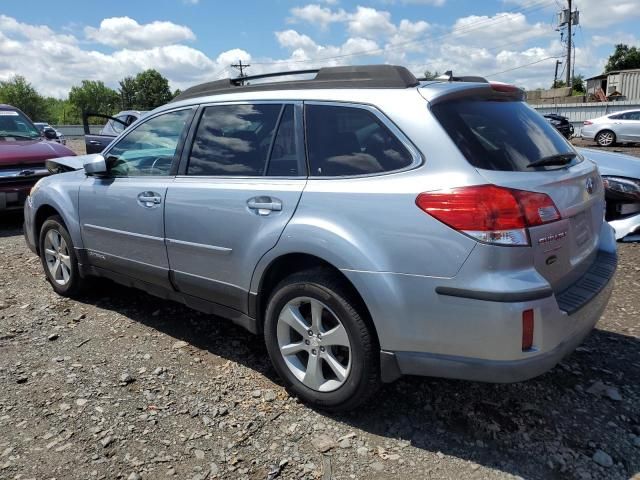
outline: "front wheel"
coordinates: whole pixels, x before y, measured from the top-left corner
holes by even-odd
[[[600,132],[596,135],[595,139],[598,144],[603,147],[613,146],[616,141],[616,136],[614,132],[609,130],[605,130]]]
[[[82,280],[79,274],[77,259],[72,241],[62,219],[58,216],[52,216],[44,222],[40,232],[39,243],[41,261],[48,281],[57,293],[64,296],[72,296],[81,292]]]
[[[337,275],[321,270],[297,273],[287,278],[276,287],[267,305],[264,333],[266,344],[272,363],[288,389],[304,401],[328,410],[341,411],[352,409],[366,400],[379,386],[379,350],[373,330],[364,319],[362,309],[343,281]]]

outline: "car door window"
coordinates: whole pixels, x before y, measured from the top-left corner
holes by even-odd
[[[187,170],[187,175],[206,176],[263,176],[276,125],[283,106],[279,104],[239,104],[235,105],[216,105],[205,108],[198,126],[189,159]]]
[[[638,121],[640,120],[640,112],[630,112],[629,115],[630,118],[628,119]]]
[[[348,176],[380,173],[406,168],[412,164],[413,159],[410,153],[393,133],[371,112],[366,109],[355,107],[311,104],[305,106],[305,117],[307,145],[311,176]]]
[[[296,176],[300,175],[299,153],[297,147],[297,141],[295,129],[294,110],[293,105],[286,105],[283,111],[271,151],[266,171],[268,176]]]
[[[170,175],[172,165],[176,159],[176,151],[180,138],[191,113],[191,109],[185,109],[156,116],[141,124],[128,133],[113,146],[106,155],[107,165],[111,176],[125,177],[136,176],[163,176]]]

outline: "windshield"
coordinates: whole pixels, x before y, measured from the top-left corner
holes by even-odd
[[[40,133],[38,130],[28,118],[19,112],[14,110],[0,110],[0,139],[5,141],[31,139],[40,138]]]
[[[546,119],[523,102],[490,100],[486,99],[462,99],[434,105],[432,109],[435,116],[470,163],[477,168],[501,171],[525,171],[550,170],[567,167],[581,161],[573,148]],[[540,163],[540,159],[553,158],[560,158],[561,156],[572,157],[563,163],[557,161],[551,164]]]

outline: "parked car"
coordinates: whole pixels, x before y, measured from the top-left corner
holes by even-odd
[[[595,141],[599,146],[611,146],[617,143],[633,143],[640,142],[640,110],[630,110],[617,112],[593,119],[585,121],[580,133],[581,138]]]
[[[545,114],[544,117],[567,139],[571,138],[574,132],[574,128],[567,117],[562,116],[557,114]]]
[[[46,122],[34,122],[34,124],[43,135],[48,131],[52,131],[55,136],[51,135],[52,139],[61,144],[66,146],[66,140],[63,134],[59,131],[52,127]]]
[[[42,177],[49,174],[45,166],[45,160],[50,158],[75,155],[73,151],[57,143],[48,141],[53,132],[44,132],[45,137],[24,113],[18,109],[9,105],[0,104],[0,212],[16,209],[22,209],[25,200],[31,187]]]
[[[233,79],[193,87],[132,125],[101,154],[53,161],[62,169],[78,169],[39,181],[24,208],[27,245],[39,255],[51,287],[61,295],[77,295],[89,276],[103,276],[232,320],[264,338],[271,361],[287,387],[303,400],[334,411],[350,409],[371,396],[379,384],[406,375],[425,375],[494,382],[518,382],[546,372],[577,346],[596,324],[610,297],[617,260],[613,229],[603,220],[604,190],[595,164],[585,160],[546,120],[524,103],[524,93],[514,86],[462,79],[421,83],[403,66],[322,67],[313,79],[283,82],[239,84]]]
[[[605,218],[614,229],[616,238],[620,240],[640,240],[640,158],[622,154],[590,149],[578,149],[580,153],[597,164],[604,183],[606,206]]]
[[[86,154],[103,152],[104,148],[130,125],[146,114],[146,111],[127,110],[120,112],[114,116],[111,116],[99,113],[87,113],[83,115],[83,123],[85,136]],[[99,134],[92,134],[90,130],[89,119],[95,117],[106,119],[107,121],[101,130]]]

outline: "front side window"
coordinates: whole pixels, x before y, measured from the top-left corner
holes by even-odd
[[[411,154],[397,138],[374,114],[363,108],[327,105],[307,105],[305,110],[307,146],[311,173],[312,176],[347,176],[382,173],[402,169],[410,166],[413,160]]]
[[[191,114],[191,109],[186,109],[163,114],[155,117],[143,123],[128,133],[108,152],[106,160],[109,172],[112,176],[161,176],[170,175],[172,165],[176,160],[176,151],[180,137]]]
[[[196,132],[187,169],[187,175],[208,176],[264,176],[267,165],[267,159],[271,149],[276,128],[283,108],[282,104],[239,104],[235,105],[213,105],[205,108]],[[273,148],[275,156],[285,157],[290,151],[286,139],[282,138]],[[274,170],[284,164],[279,160],[272,162]]]

